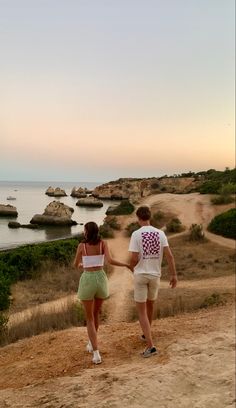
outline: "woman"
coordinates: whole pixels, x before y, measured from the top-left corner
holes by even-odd
[[[83,267],[83,273],[80,279],[78,293],[78,298],[82,301],[85,311],[89,341],[86,348],[88,352],[93,352],[93,364],[99,364],[102,360],[98,349],[97,336],[97,332],[99,325],[99,314],[103,301],[109,296],[108,287],[108,281],[105,273],[103,269],[104,261],[104,257],[112,265],[129,267],[128,264],[116,261],[111,258],[107,244],[105,241],[100,239],[98,225],[94,222],[87,222],[84,227],[84,234],[85,238],[83,242],[79,244],[77,250],[74,262],[74,266],[77,267],[82,263]]]

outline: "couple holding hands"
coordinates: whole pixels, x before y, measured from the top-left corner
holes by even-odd
[[[151,333],[151,327],[154,302],[157,297],[160,284],[161,270],[161,266],[163,255],[166,259],[168,264],[170,275],[170,284],[171,288],[175,288],[177,284],[177,278],[174,259],[164,232],[150,225],[151,212],[148,206],[142,206],[137,209],[136,214],[140,228],[132,234],[129,245],[130,259],[129,263],[118,262],[111,257],[107,243],[100,238],[97,224],[93,222],[88,222],[84,227],[84,241],[78,245],[78,246],[73,266],[78,267],[81,263],[83,267],[83,272],[79,282],[78,297],[84,306],[86,318],[88,336],[89,340],[86,347],[89,352],[93,353],[92,363],[97,364],[102,362],[101,356],[98,348],[97,333],[99,325],[99,314],[103,301],[109,296],[108,285],[108,280],[103,268],[105,260],[112,265],[120,266],[129,268],[134,273],[134,299],[136,303],[140,325],[143,332],[141,339],[146,342],[147,346],[141,355],[146,358],[158,353],[154,345]]]

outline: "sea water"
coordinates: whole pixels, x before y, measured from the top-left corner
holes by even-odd
[[[10,248],[29,243],[41,242],[63,238],[71,237],[83,231],[83,226],[86,222],[93,221],[100,225],[102,224],[105,217],[105,213],[109,205],[111,205],[111,201],[107,200],[103,202],[103,207],[99,208],[77,207],[76,203],[78,199],[70,196],[73,187],[86,187],[91,190],[101,183],[83,182],[28,182],[0,181],[0,204],[10,204],[17,208],[18,214],[18,218],[8,217],[0,217],[0,249]],[[48,204],[55,200],[57,200],[73,208],[74,212],[71,219],[77,221],[78,225],[69,227],[45,227],[38,230],[34,230],[22,228],[16,229],[12,229],[8,227],[8,222],[13,220],[23,224],[29,224],[32,217],[36,214],[42,214]],[[65,190],[67,197],[56,198],[54,197],[49,197],[45,194],[46,190],[50,185],[54,188],[59,187]],[[17,198],[14,201],[6,200],[9,196]]]

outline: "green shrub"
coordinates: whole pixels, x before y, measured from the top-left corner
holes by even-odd
[[[4,314],[0,312],[0,344],[4,344],[6,342],[7,336],[7,331],[8,317],[4,315]]]
[[[202,225],[198,224],[192,224],[190,228],[189,235],[189,237],[188,237],[190,241],[203,241],[205,240],[205,236],[204,234]]]
[[[130,236],[132,235],[132,233],[140,228],[140,226],[138,222],[133,222],[129,224],[128,224],[125,230],[127,231],[127,235]]]
[[[235,200],[231,197],[233,196],[227,195],[220,195],[218,196],[217,196],[211,199],[211,203],[215,205],[220,205],[232,203]]]
[[[232,203],[234,200],[234,199],[231,194],[235,194],[236,187],[235,184],[231,183],[228,183],[224,185],[219,189],[219,196],[212,198],[211,201],[212,203],[217,205],[224,204]]]
[[[135,208],[133,204],[128,200],[122,200],[120,204],[116,206],[112,209],[108,209],[106,213],[108,215],[127,215],[132,214]]]
[[[164,221],[165,215],[162,211],[158,211],[153,214],[152,215],[151,219],[150,220],[150,224],[155,227],[158,228],[162,227],[164,225]]]
[[[105,220],[106,224],[108,224],[110,227],[111,228],[114,230],[119,230],[121,229],[121,225],[118,222],[116,217],[113,217],[107,216]]]
[[[208,226],[208,230],[216,234],[221,235],[228,238],[236,239],[236,208],[228,210],[228,211],[218,215],[218,216],[214,217]]]
[[[178,218],[174,218],[172,219],[166,224],[166,228],[167,232],[173,232],[177,233],[182,231],[183,229],[183,227],[181,222]]]
[[[204,300],[200,306],[200,308],[207,308],[212,306],[216,306],[223,305],[226,303],[226,299],[225,299],[218,293],[212,293],[212,295],[210,295],[204,299]]]
[[[114,236],[114,231],[110,226],[108,223],[104,222],[99,228],[99,232],[101,237],[104,238],[113,238]]]
[[[201,194],[217,194],[221,186],[221,182],[220,181],[210,180],[205,182],[200,186],[199,190]]]
[[[5,277],[1,272],[0,277],[0,310],[4,310],[10,307],[10,283],[9,278]]]

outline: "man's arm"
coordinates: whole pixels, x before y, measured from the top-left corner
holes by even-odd
[[[133,273],[134,268],[137,264],[139,261],[139,253],[137,252],[131,252],[130,264],[130,268]]]
[[[177,285],[177,275],[176,271],[174,258],[172,253],[169,247],[170,246],[165,246],[164,249],[164,256],[166,259],[168,264],[170,276],[170,284],[171,288],[175,288]]]

